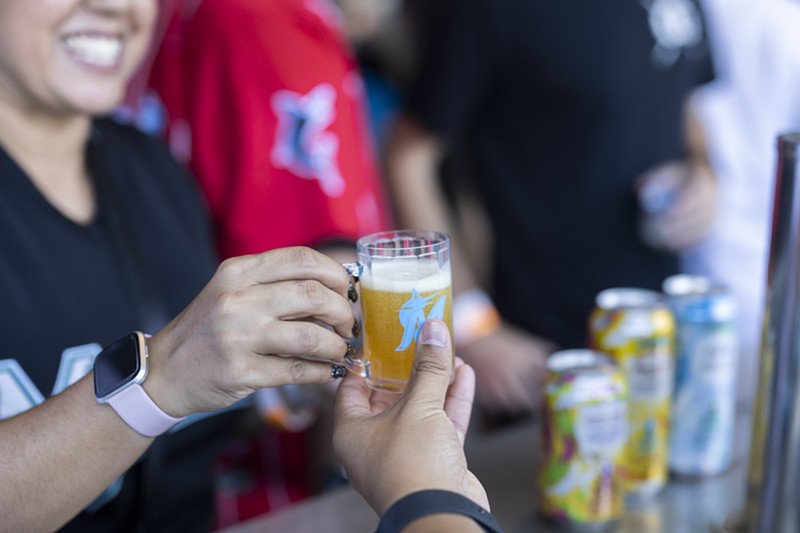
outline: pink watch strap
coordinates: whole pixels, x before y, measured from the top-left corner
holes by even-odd
[[[108,403],[129,426],[142,435],[149,437],[155,437],[161,435],[183,419],[169,416],[156,405],[139,384],[132,384],[109,399]]]

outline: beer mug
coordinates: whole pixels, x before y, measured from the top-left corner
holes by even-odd
[[[345,367],[365,378],[372,389],[399,392],[403,390],[411,373],[419,328],[427,319],[436,318],[445,322],[452,331],[452,304],[450,242],[448,234],[432,231],[395,230],[364,236],[357,241],[357,262],[344,265],[349,272],[359,279],[362,316],[362,348],[360,354],[345,357]]]

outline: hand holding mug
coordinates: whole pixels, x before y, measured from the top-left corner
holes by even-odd
[[[440,320],[429,320],[421,326],[412,375],[404,392],[400,395],[371,390],[365,381],[354,375],[348,375],[339,387],[335,407],[334,447],[354,488],[362,495],[378,514],[383,514],[391,504],[408,494],[424,489],[441,489],[460,493],[488,510],[488,500],[483,486],[467,467],[463,445],[471,414],[475,383],[474,371],[459,360],[454,369],[451,343],[447,326]],[[454,371],[454,381],[450,383]]]
[[[452,327],[452,301],[450,251],[450,239],[446,234],[430,231],[395,230],[361,237],[357,243],[358,263],[345,265],[346,269],[359,278],[362,315],[363,353],[361,357],[349,356],[344,361],[349,369],[364,377],[372,389],[400,392],[405,386],[412,369],[416,340],[422,324],[433,317]]]
[[[347,298],[350,277],[340,264],[325,255],[308,248],[296,247],[275,250],[260,254],[229,259],[222,263],[209,283],[186,309],[149,341],[151,375],[144,385],[155,402],[167,413],[176,416],[224,408],[260,388],[292,383],[324,383],[333,380],[331,363],[341,363],[348,350],[346,340],[353,336],[354,318],[351,302]]]

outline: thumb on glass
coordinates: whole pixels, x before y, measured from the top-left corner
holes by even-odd
[[[419,400],[428,400],[440,407],[444,405],[445,394],[453,376],[454,358],[450,332],[447,326],[443,321],[436,319],[429,319],[421,326],[416,345],[415,359],[411,376],[406,389],[406,395],[411,394]]]

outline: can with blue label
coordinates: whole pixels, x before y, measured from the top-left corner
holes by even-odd
[[[676,375],[670,439],[669,465],[673,473],[686,476],[708,476],[724,472],[732,463],[736,404],[736,388],[739,346],[735,323],[736,307],[732,294],[725,286],[702,276],[676,275],[665,280],[663,286],[676,320]]]

